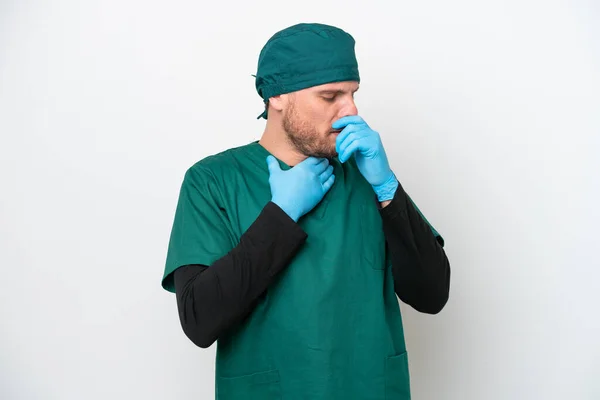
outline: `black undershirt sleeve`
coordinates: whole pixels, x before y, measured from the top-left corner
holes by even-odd
[[[450,276],[450,264],[443,247],[443,238],[434,235],[429,225],[421,216],[408,197],[400,184],[391,203],[384,208],[380,208],[384,231],[392,265],[395,292],[402,301],[411,306],[416,310],[424,313],[433,314],[439,313],[443,309],[449,298]]]
[[[209,347],[223,334],[242,322],[253,309],[260,297],[272,283],[276,277],[290,262],[306,240],[306,232],[276,205],[270,202],[265,207],[257,219],[242,236],[238,245],[223,257],[211,265],[184,265],[173,272],[180,322],[185,333],[192,342],[203,348]],[[440,312],[448,300],[450,279],[450,265],[442,246],[442,239],[433,235],[432,231],[409,200],[400,184],[394,198],[388,206],[380,210],[385,236],[391,259],[395,290],[400,299],[418,311],[433,314]]]
[[[307,235],[298,224],[274,203],[269,202],[255,221],[241,237],[239,244],[228,253],[210,266],[202,265],[188,265],[177,268],[174,272],[174,281],[179,315],[182,328],[189,339],[199,347],[207,348],[222,335],[243,321],[252,310],[261,296],[281,272],[290,262],[306,240]]]

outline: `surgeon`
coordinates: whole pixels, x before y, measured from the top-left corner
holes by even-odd
[[[267,119],[261,139],[201,159],[185,172],[174,219],[162,283],[164,289],[175,293],[182,330],[193,343],[205,349],[217,341],[215,395],[219,400],[366,399],[411,399],[408,359],[398,298],[421,313],[439,314],[449,298],[450,268],[442,237],[428,222],[400,184],[401,175],[391,169],[380,135],[359,115],[354,99],[360,80],[353,37],[342,29],[324,24],[302,23],[283,29],[270,38],[259,55],[255,85],[266,107],[260,117]]]

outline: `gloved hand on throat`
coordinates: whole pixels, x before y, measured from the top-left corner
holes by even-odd
[[[272,202],[279,206],[286,214],[296,222],[305,214],[312,210],[323,198],[333,185],[335,180],[335,175],[333,175],[333,166],[329,165],[328,159],[322,158],[309,157],[300,163],[290,169],[285,171],[281,169],[277,160],[274,156],[269,155],[266,160],[268,165],[269,173],[269,180],[272,196]]]
[[[378,133],[370,128],[364,120],[358,116],[347,116],[335,121],[332,125],[333,129],[343,129],[338,135],[336,139],[336,148],[340,162],[344,164],[353,154],[359,170],[364,177],[372,186],[380,202],[393,199],[395,193],[399,184],[389,165],[387,157],[380,137]]]

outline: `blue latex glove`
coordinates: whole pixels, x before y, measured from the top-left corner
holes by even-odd
[[[310,211],[318,204],[333,185],[335,178],[333,174],[333,166],[329,165],[329,161],[325,158],[320,158],[310,157],[290,169],[286,171],[281,170],[280,166],[276,158],[270,155],[266,159],[270,175],[269,180],[272,196],[272,202],[276,204],[289,216],[296,222],[304,215]]]
[[[336,139],[336,148],[340,162],[344,163],[354,154],[357,166],[359,170],[364,177],[372,186],[380,202],[392,199],[398,186],[398,182],[390,167],[381,139],[378,133],[370,128],[364,120],[359,116],[346,116],[336,121],[332,124],[333,129],[343,129]]]

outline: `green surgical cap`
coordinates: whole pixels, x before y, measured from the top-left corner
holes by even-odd
[[[328,83],[346,81],[360,81],[358,66],[355,54],[355,40],[351,35],[337,27],[314,23],[301,23],[284,29],[273,35],[264,46],[259,56],[255,85],[258,93],[265,103],[274,96]],[[266,109],[258,118],[268,118]]]

